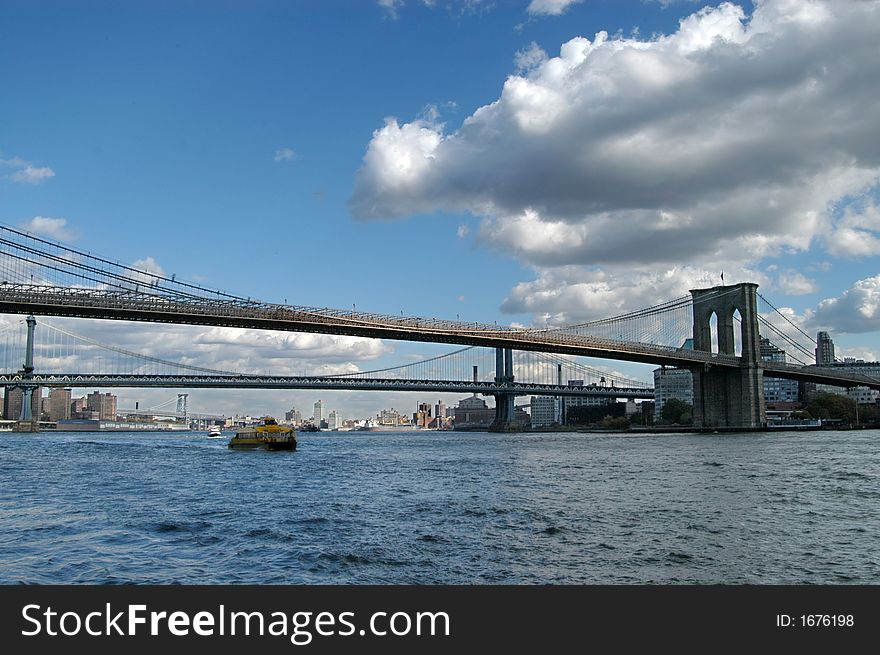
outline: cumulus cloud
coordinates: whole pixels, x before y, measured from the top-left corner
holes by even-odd
[[[12,169],[8,176],[12,181],[25,184],[36,185],[54,176],[54,171],[49,167],[41,166],[37,166],[19,157],[14,157],[7,159],[0,158],[0,167]]]
[[[777,287],[784,293],[788,295],[803,295],[815,292],[817,288],[815,280],[810,279],[797,271],[789,269],[780,273],[777,280]]]
[[[54,218],[39,216],[35,216],[31,220],[19,225],[24,230],[34,234],[46,236],[59,241],[70,241],[75,240],[78,236],[77,231],[69,227],[65,218]]]
[[[273,158],[275,162],[291,161],[291,160],[295,159],[296,155],[295,151],[290,148],[285,147],[277,149]]]
[[[578,4],[584,0],[532,0],[527,8],[527,12],[531,15],[550,15],[555,16],[563,14],[571,5]]]
[[[678,267],[656,271],[644,271],[597,269],[586,271],[580,267],[572,266],[538,271],[537,279],[516,285],[502,304],[502,311],[509,313],[533,313],[536,325],[557,326],[590,321],[620,314],[636,308],[650,307],[658,303],[689,295],[690,289],[709,287],[721,284],[720,269],[712,270],[690,266]],[[768,282],[767,277],[758,271],[728,267],[724,269],[725,283],[731,284],[744,281]],[[693,326],[683,325],[681,334],[685,335]]]
[[[861,257],[872,256],[880,254],[880,208],[872,197],[864,197],[858,202],[848,205],[834,221],[828,240],[828,250],[832,255]]]
[[[824,329],[832,332],[849,333],[862,333],[880,330],[880,275],[876,275],[858,281],[838,297],[826,299],[820,302],[809,323],[816,329]]]
[[[468,212],[480,217],[479,243],[513,254],[539,272],[533,285],[540,286],[550,268],[578,266],[587,285],[596,266],[612,275],[635,267],[643,277],[651,272],[707,268],[722,260],[746,269],[764,258],[805,251],[822,244],[832,254],[874,254],[880,251],[875,218],[869,205],[855,206],[836,219],[832,209],[844,198],[876,195],[880,184],[880,135],[874,119],[880,109],[880,69],[875,65],[880,37],[880,2],[763,0],[750,15],[732,2],[702,9],[682,19],[676,32],[647,39],[597,33],[593,38],[577,37],[563,44],[557,55],[542,61],[537,49],[527,50],[517,60],[518,73],[509,75],[497,100],[476,110],[457,130],[423,117],[406,123],[392,117],[374,132],[355,182],[349,209],[361,220],[388,219],[438,211]],[[779,285],[803,293],[806,278],[787,276]]]

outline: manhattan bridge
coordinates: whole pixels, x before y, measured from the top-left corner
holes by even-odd
[[[759,429],[764,426],[763,376],[834,385],[880,389],[880,380],[838,367],[812,366],[815,341],[757,291],[757,284],[747,283],[692,290],[689,295],[605,319],[560,327],[511,327],[479,323],[264,302],[214,290],[149,271],[140,270],[0,224],[0,313],[29,316],[0,332],[0,385],[23,388],[26,398],[38,387],[129,387],[400,390],[478,393],[496,397],[496,429],[514,426],[514,397],[528,395],[652,398],[650,385],[610,374],[576,361],[576,357],[629,361],[689,369],[693,379],[695,425],[702,428]],[[446,355],[382,370],[330,375],[276,376],[245,371],[224,371],[164,360],[83,337],[68,327],[52,324],[52,317],[228,327],[366,337],[463,346]],[[761,340],[785,353],[785,362],[761,360]],[[23,402],[23,420],[31,404]]]

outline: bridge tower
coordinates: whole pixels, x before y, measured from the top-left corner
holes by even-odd
[[[176,412],[178,416],[182,416],[183,421],[186,425],[188,423],[187,416],[187,405],[188,393],[177,393],[177,408]]]
[[[508,392],[497,392],[493,394],[495,401],[495,418],[489,430],[495,432],[511,432],[519,430],[521,426],[515,418],[515,394]],[[514,383],[513,362],[513,349],[496,348],[496,372],[495,381],[499,386]]]
[[[33,376],[34,366],[33,362],[34,340],[36,320],[32,314],[26,318],[27,330],[27,336],[25,358],[22,371],[23,382],[18,385],[22,390],[22,406],[20,416],[15,428],[16,432],[37,432],[39,416],[34,419],[32,409],[33,394],[39,387],[30,380]]]
[[[743,283],[690,291],[693,301],[693,349],[712,353],[712,338],[710,321],[713,314],[717,317],[718,355],[735,356],[735,323],[733,315],[738,309],[740,316],[741,365],[738,370],[707,364],[692,368],[694,399],[694,425],[704,428],[760,429],[766,424],[763,393],[763,374],[761,365],[757,302],[757,283]]]

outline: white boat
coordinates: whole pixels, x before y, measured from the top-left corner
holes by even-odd
[[[208,434],[208,438],[222,438],[222,433],[220,427],[214,424],[209,430]]]

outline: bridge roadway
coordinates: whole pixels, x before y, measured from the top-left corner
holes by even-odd
[[[563,328],[538,329],[509,327],[447,320],[401,317],[344,310],[323,309],[222,298],[215,299],[186,294],[162,296],[135,289],[110,288],[100,289],[13,283],[0,281],[0,313],[42,315],[164,323],[203,325],[358,336],[396,340],[457,344],[574,355],[691,368],[702,366],[732,368],[740,367],[740,358],[719,354],[645,343],[611,340],[573,333]],[[766,362],[763,368],[768,376],[844,386],[866,386],[880,390],[880,380],[832,368],[806,367]]]
[[[232,376],[210,375],[124,375],[102,374],[34,374],[27,376],[20,372],[0,375],[0,386],[12,386],[24,383],[48,387],[104,387],[119,388],[142,387],[195,388],[376,390],[383,391],[423,391],[457,393],[478,393],[486,395],[503,392],[519,395],[538,395],[654,399],[654,389],[618,387],[551,385],[513,382],[502,384],[491,382],[387,379],[346,377],[276,376],[244,375]]]

